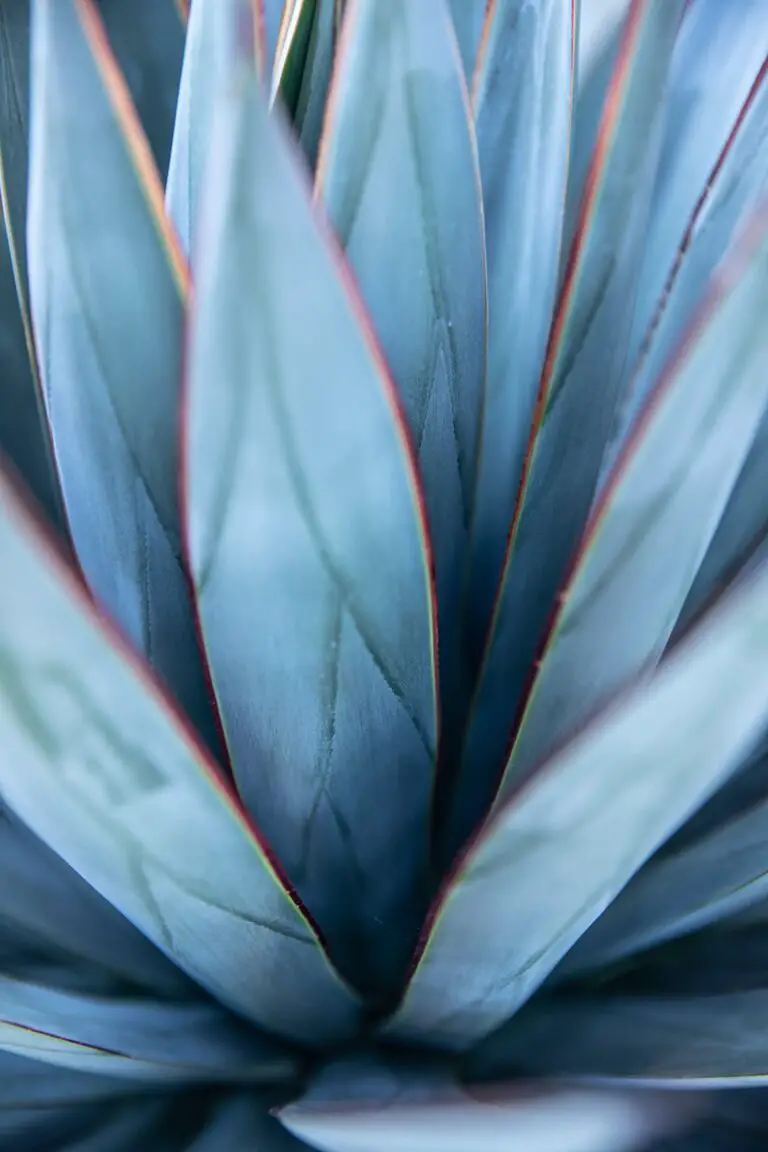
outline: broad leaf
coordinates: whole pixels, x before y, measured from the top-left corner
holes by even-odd
[[[450,1074],[434,1074],[424,1060],[391,1068],[366,1061],[334,1065],[320,1073],[304,1097],[278,1112],[281,1120],[293,1132],[323,1152],[477,1152],[530,1152],[534,1149],[549,1152],[624,1152],[645,1146],[650,1139],[676,1127],[685,1116],[685,1109],[670,1098],[568,1089],[538,1089],[527,1084],[486,1089],[458,1085]]]
[[[768,568],[763,568],[748,586],[730,597],[658,671],[650,686],[631,695],[589,727],[508,800],[482,832],[436,902],[423,937],[418,963],[403,1002],[387,1029],[401,1040],[419,1037],[450,1048],[465,1049],[514,1014],[656,848],[733,772],[768,722]]]
[[[473,537],[473,562],[470,606],[474,647],[480,650],[490,618],[519,487],[556,293],[568,164],[574,72],[575,12],[572,0],[494,0],[488,7],[473,94],[483,192],[488,254],[490,338],[487,396],[484,415],[481,465]]]
[[[185,265],[163,211],[162,190],[153,161],[92,0],[34,0],[32,161],[29,215],[29,247],[32,308],[44,385],[72,536],[82,569],[92,591],[158,671],[210,744],[217,747],[182,564],[178,511],[177,412],[187,278]]]
[[[0,933],[11,940],[16,938],[88,963],[101,966],[109,973],[163,995],[189,993],[191,986],[186,977],[130,923],[45,844],[0,804]]]
[[[768,334],[764,323],[768,307],[768,197],[716,277],[685,340],[651,392],[634,435],[611,474],[594,509],[569,578],[563,589],[500,790],[500,797],[642,670],[650,671],[661,656],[741,468],[768,409]],[[666,559],[660,572],[659,556]]]
[[[186,420],[185,484],[191,561],[205,643],[240,792],[326,935],[332,955],[347,975],[362,981],[370,974],[379,990],[400,978],[423,911],[429,809],[436,741],[433,616],[423,523],[416,478],[388,376],[331,239],[313,216],[298,162],[278,113],[269,116],[254,67],[242,60],[236,83],[225,101],[215,130],[197,281]]]
[[[478,822],[494,794],[500,765],[510,740],[515,711],[530,676],[537,649],[564,572],[584,526],[611,422],[626,349],[633,285],[639,262],[658,151],[667,70],[682,8],[682,0],[633,0],[604,112],[599,137],[582,203],[579,229],[573,244],[545,359],[530,442],[467,739],[449,836],[449,849],[455,849]]]
[[[496,1079],[512,1070],[534,1075],[561,1076],[605,1084],[632,1081],[648,1086],[723,1088],[765,1084],[768,1079],[768,992],[760,990],[722,996],[662,998],[579,997],[538,1001],[477,1047],[467,1058],[466,1072],[472,1077]]]
[[[396,382],[415,447],[424,490],[436,576],[444,715],[448,724],[458,720],[459,621],[477,476],[486,369],[486,295],[483,229],[475,148],[464,86],[444,0],[393,0],[384,6],[373,0],[349,0],[342,48],[337,60],[316,185],[348,259]]]
[[[129,6],[121,0],[97,0],[99,12],[104,23],[111,46],[126,80],[163,181],[167,175],[184,48],[185,28],[177,0],[132,0]]]
[[[0,606],[0,731],[5,754],[0,760],[0,793],[31,829],[180,966],[227,1005],[269,1030],[313,1043],[349,1035],[357,1027],[358,1005],[327,965],[314,934],[273,871],[235,801],[136,663],[120,653],[85,601],[81,589],[46,547],[3,480],[0,486]]]
[[[257,1031],[212,1001],[174,1003],[160,1000],[111,999],[82,995],[34,984],[0,975],[0,1046],[14,1049],[19,1034],[29,1030],[39,1037],[48,1037],[47,1044],[55,1058],[61,1040],[67,1053],[75,1052],[81,1046],[86,1047],[89,1064],[98,1050],[120,1059],[113,1073],[149,1079],[204,1079],[257,1082],[290,1079],[296,1074],[296,1060],[272,1039],[263,1039]],[[138,1061],[135,1074],[128,1065],[131,1060]],[[103,1071],[113,1071],[107,1061]]]
[[[53,524],[65,534],[63,510],[40,381],[30,318],[25,237],[28,169],[30,14],[29,4],[20,4],[15,0],[0,0],[0,72],[4,78],[0,86],[0,318],[0,448],[7,455]]]
[[[569,974],[601,966],[735,915],[768,897],[768,804],[767,800],[685,850],[651,864],[639,874],[582,939],[565,961],[565,970]]]

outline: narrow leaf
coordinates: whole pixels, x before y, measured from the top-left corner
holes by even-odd
[[[177,410],[187,278],[186,267],[163,211],[162,190],[150,152],[92,0],[34,0],[33,109],[29,236],[32,307],[46,396],[73,540],[88,586],[165,680],[212,748],[217,746],[181,557],[178,507]]]
[[[768,203],[766,199],[713,283],[690,332],[651,393],[634,436],[617,463],[592,514],[570,576],[559,597],[558,608],[502,782],[500,797],[641,671],[650,671],[661,657],[715,528],[768,408],[768,334],[764,325],[768,304]],[[666,557],[662,573],[658,565],[659,555]]]
[[[768,57],[768,11],[763,0],[746,0],[737,7],[714,0],[700,0],[688,6],[671,67],[663,146],[647,232],[628,356],[628,367],[634,367],[681,245],[687,247],[685,237],[688,224],[705,188],[712,198],[711,176],[750,95],[750,89]],[[753,140],[753,154],[745,150],[740,159],[762,164],[765,172],[765,141]],[[731,179],[744,180],[738,163],[733,163]]]
[[[167,175],[184,48],[185,26],[179,17],[178,0],[133,0],[128,6],[121,0],[99,0],[98,7],[113,51],[127,82],[163,182]]]
[[[384,6],[372,0],[350,0],[335,70],[316,185],[348,259],[402,399],[424,488],[438,596],[443,713],[448,723],[458,719],[460,638],[459,625],[477,476],[486,369],[486,293],[483,225],[475,145],[464,83],[444,0],[393,0]]]
[[[0,1048],[0,1118],[10,1113],[28,1109],[38,1115],[45,1114],[46,1110],[68,1105],[75,1109],[107,1099],[120,1097],[135,1090],[133,1085],[124,1079],[54,1066],[49,1063],[25,1056],[11,1054]]]
[[[0,793],[31,829],[180,966],[227,1005],[271,1031],[313,1043],[348,1035],[357,1025],[357,1004],[328,968],[314,934],[276,876],[230,794],[138,666],[119,653],[68,574],[47,549],[4,481],[0,482],[0,605],[0,727],[5,755],[0,761]]]
[[[471,84],[481,39],[486,5],[480,0],[447,0],[467,80]]]
[[[495,0],[488,7],[473,94],[483,192],[488,254],[490,338],[488,380],[473,547],[473,563],[470,606],[474,647],[481,648],[492,610],[522,471],[555,299],[560,252],[568,161],[574,75],[575,9],[571,0]]]
[[[72,1045],[138,1062],[137,1077],[149,1079],[206,1079],[256,1082],[289,1079],[296,1074],[295,1060],[275,1041],[261,1037],[258,1032],[213,1002],[173,1003],[154,1000],[108,999],[79,995],[0,976],[0,1045],[26,1030],[49,1037],[52,1050],[57,1048],[56,1040]]]
[[[317,9],[322,0],[288,0],[277,44],[272,85],[272,99],[279,97],[286,112],[291,119],[295,117],[303,81]]]
[[[0,201],[0,389],[0,450],[6,453],[54,526],[65,536],[65,521],[39,373],[30,317],[25,235],[27,206],[30,60],[30,8],[13,0],[1,0],[0,5]]]
[[[762,989],[744,993],[696,998],[585,998],[536,1002],[470,1054],[466,1066],[470,1076],[495,1079],[513,1068],[527,1073],[617,1085],[629,1081],[648,1086],[716,1089],[765,1084],[768,1077],[768,993]]]
[[[252,1092],[230,1093],[215,1109],[214,1114],[201,1134],[186,1148],[185,1152],[237,1152],[241,1149],[266,1152],[308,1152],[307,1145],[291,1136],[274,1116],[270,1115],[265,1104]]]
[[[581,211],[580,226],[569,256],[567,273],[551,331],[528,450],[474,706],[449,833],[449,847],[455,850],[482,816],[498,785],[498,767],[509,744],[515,709],[521,699],[555,595],[586,519],[610,426],[626,348],[632,288],[640,257],[647,211],[657,159],[667,70],[683,0],[633,0],[604,112]]]
[[[269,114],[254,69],[244,61],[214,133],[190,359],[190,385],[186,413],[185,482],[191,562],[206,646],[240,792],[326,934],[335,961],[356,981],[371,976],[380,990],[401,977],[423,910],[428,823],[436,737],[433,618],[423,521],[416,479],[391,385],[339,257],[311,212],[308,192],[278,113]]]
[[[316,0],[315,7],[303,71],[294,114],[294,127],[310,166],[314,169],[317,159],[337,40],[336,12],[338,0]]]
[[[595,968],[733,916],[764,900],[768,895],[768,802],[763,802],[687,849],[651,864],[637,876],[583,938],[566,959],[564,970],[569,974]]]
[[[265,52],[266,56],[265,67],[265,76],[271,77],[274,65],[278,41],[279,30],[286,6],[288,0],[263,0],[263,9]]]
[[[763,568],[750,584],[727,600],[657,673],[648,687],[632,694],[560,752],[498,811],[481,833],[435,905],[424,934],[418,963],[402,1004],[387,1028],[400,1039],[425,1038],[448,1048],[465,1049],[514,1014],[656,848],[735,770],[768,722],[768,569]]]

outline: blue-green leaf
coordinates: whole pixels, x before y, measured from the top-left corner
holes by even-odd
[[[486,294],[483,229],[475,146],[464,83],[444,0],[393,0],[384,6],[372,0],[349,0],[343,41],[337,61],[316,186],[347,255],[401,397],[416,452],[425,495],[437,584],[442,688],[446,721],[456,719],[460,636],[458,628],[474,501],[485,390],[486,350]]]
[[[632,288],[641,255],[645,223],[657,159],[668,65],[679,23],[683,0],[633,0],[605,107],[599,137],[582,204],[580,227],[572,247],[541,379],[531,439],[477,690],[448,835],[448,847],[453,852],[477,824],[493,797],[518,709],[557,590],[584,526],[612,419],[631,318]]]
[[[179,0],[132,0],[129,6],[121,0],[98,0],[98,6],[112,49],[123,72],[163,181],[167,175],[184,48],[185,28],[179,7]]]
[[[150,1081],[221,1080],[259,1083],[291,1079],[298,1072],[295,1058],[286,1050],[212,1001],[183,1002],[95,997],[47,987],[0,975],[0,1048],[17,1052],[24,1047],[26,1035],[35,1057],[71,1067],[98,1070],[99,1053],[103,1054],[102,1072]],[[78,1050],[83,1049],[84,1063],[78,1063]]]
[[[467,1059],[467,1073],[472,1077],[496,1079],[510,1069],[538,1076],[567,1077],[572,1080],[616,1085],[630,1081],[643,1086],[715,1089],[765,1085],[768,1080],[768,993],[762,989],[719,996],[664,998],[574,997],[566,1001],[541,999],[525,1009],[520,1015],[482,1043]]]
[[[315,8],[301,81],[294,114],[294,127],[311,168],[316,165],[337,41],[337,29],[336,20],[338,0],[316,0]]]
[[[632,694],[590,726],[535,775],[485,826],[435,905],[424,934],[417,965],[401,1005],[387,1029],[400,1040],[422,1039],[453,1049],[466,1049],[515,1013],[657,847],[733,772],[768,723],[768,568],[763,568],[750,584],[730,597],[660,669],[649,686]]]
[[[287,0],[263,0],[263,9],[265,52],[265,76],[270,77],[273,71],[280,27],[286,5]]]
[[[358,1027],[358,1005],[328,966],[313,931],[275,873],[229,792],[136,662],[121,654],[86,600],[80,586],[42,542],[4,480],[0,486],[0,732],[4,754],[0,761],[0,793],[30,828],[184,970],[226,1004],[271,1031],[314,1044],[347,1036]]]
[[[330,952],[345,973],[383,988],[400,978],[423,910],[429,814],[436,741],[434,617],[417,480],[390,382],[341,258],[312,211],[301,168],[277,110],[269,116],[255,69],[243,60],[215,129],[197,280],[186,423],[185,484],[191,561],[205,643],[240,792],[329,941]]]
[[[563,1088],[535,1088],[530,1085],[502,1085],[488,1089],[458,1085],[453,1074],[432,1069],[424,1057],[391,1065],[382,1061],[350,1060],[325,1067],[309,1085],[306,1095],[278,1112],[283,1123],[310,1146],[326,1152],[389,1152],[394,1149],[410,1152],[528,1152],[541,1149],[553,1152],[621,1152],[643,1147],[652,1138],[676,1127],[686,1110],[669,1098]]]
[[[612,472],[594,508],[569,577],[563,587],[500,788],[500,798],[640,672],[652,670],[662,654],[768,406],[768,196],[715,278],[687,335],[649,395],[635,433]],[[659,556],[666,558],[661,572]]]
[[[163,211],[162,190],[150,153],[92,0],[34,0],[33,109],[29,236],[31,301],[43,380],[72,536],[84,575],[92,591],[158,671],[212,747],[217,747],[182,563],[178,507],[178,398],[188,272]]]
[[[103,967],[105,971],[164,995],[188,993],[194,986],[158,949],[47,846],[0,803],[0,924],[3,934],[29,943],[36,942],[44,949]]]
[[[762,802],[686,849],[651,863],[633,880],[566,958],[564,969],[569,974],[595,968],[733,916],[768,897],[768,802]]]
[[[293,1137],[268,1110],[266,1105],[252,1090],[248,1092],[231,1093],[215,1107],[212,1115],[201,1134],[186,1148],[184,1152],[241,1152],[299,1152],[310,1152],[307,1145]]]
[[[91,1105],[108,1098],[118,1098],[136,1089],[130,1081],[105,1075],[100,1075],[57,1066],[27,1056],[15,1055],[0,1049],[0,1118],[11,1113],[29,1109],[39,1115],[47,1110],[66,1105],[76,1108]]]
[[[0,450],[6,454],[53,524],[66,535],[63,505],[53,455],[30,319],[25,235],[27,207],[30,55],[30,8],[13,0],[0,0],[0,151]]]
[[[711,204],[716,198],[708,183],[738,119],[742,117],[757,75],[765,72],[768,49],[768,12],[764,0],[742,0],[737,6],[717,0],[698,0],[688,6],[670,73],[664,140],[647,232],[627,364],[633,368],[681,246],[686,248],[685,231],[705,188]],[[766,142],[758,135],[753,139],[752,152],[745,148],[738,163],[735,157],[726,184],[744,185],[748,174],[740,172],[740,163],[747,161],[753,170],[760,165],[766,171]]]
[[[471,83],[474,72],[483,29],[486,5],[484,0],[447,0],[468,84]]]
[[[303,82],[316,15],[323,0],[287,0],[279,32],[272,81],[272,98],[279,96],[282,104],[291,120],[295,117]]]
[[[574,76],[575,12],[572,0],[494,0],[488,5],[483,43],[474,80],[473,97],[482,181],[488,253],[490,339],[487,391],[476,516],[473,530],[471,602],[474,647],[481,646],[490,618],[516,502],[555,299],[560,252],[568,161]]]
[[[166,191],[166,206],[174,225],[182,248],[190,258],[196,255],[196,235],[200,208],[199,201],[211,140],[212,124],[216,100],[226,85],[232,62],[233,39],[235,27],[234,7],[230,0],[195,0],[190,16],[185,45]]]

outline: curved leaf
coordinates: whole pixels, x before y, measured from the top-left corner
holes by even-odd
[[[76,1109],[89,1106],[103,1100],[117,1099],[136,1090],[135,1085],[125,1079],[59,1067],[27,1056],[15,1055],[0,1049],[0,1121],[7,1115],[28,1110],[39,1116],[48,1110],[66,1106]]]
[[[275,1041],[261,1037],[258,1032],[213,1002],[180,1003],[146,1000],[96,998],[41,986],[0,975],[0,1046],[17,1044],[19,1032],[30,1031],[40,1037],[47,1036],[50,1050],[66,1052],[71,1055],[84,1046],[88,1063],[97,1058],[99,1051],[116,1059],[114,1071],[150,1080],[154,1078],[267,1082],[292,1078],[297,1072],[296,1060]],[[137,1061],[136,1073],[130,1072],[129,1061]],[[107,1059],[103,1071],[108,1072],[112,1068]]]
[[[735,915],[759,903],[768,896],[768,802],[764,802],[687,849],[651,864],[633,880],[566,958],[562,970],[569,975],[601,966]]]
[[[768,46],[768,10],[763,0],[745,0],[736,7],[716,0],[698,0],[688,6],[671,67],[664,139],[656,185],[645,238],[645,252],[638,279],[638,291],[627,363],[632,368],[637,358],[681,245],[685,246],[686,227],[719,159],[759,72],[764,69]],[[765,141],[754,140],[752,154],[745,150],[740,159],[761,162],[765,172]],[[738,162],[732,166],[732,179],[743,179]]]
[[[33,109],[29,239],[31,299],[43,379],[73,541],[88,585],[169,686],[213,749],[217,744],[181,558],[178,507],[177,422],[187,270],[163,211],[162,190],[153,161],[92,0],[34,0]]]
[[[211,141],[211,134],[215,104],[226,85],[233,61],[233,39],[236,22],[236,7],[231,0],[196,0],[191,11],[186,38],[166,190],[166,207],[175,227],[182,249],[191,258],[196,257],[196,238],[200,209],[199,202]]]
[[[53,949],[104,968],[108,972],[164,995],[188,993],[194,987],[174,965],[110,904],[0,803],[0,924],[5,934],[26,941],[37,941],[46,950]]]
[[[98,8],[113,51],[125,78],[152,151],[163,182],[167,174],[185,41],[185,26],[178,7],[179,0],[132,0],[128,6],[121,0],[98,0]]]
[[[435,1075],[424,1060],[399,1067],[350,1061],[323,1070],[304,1096],[278,1113],[285,1126],[323,1152],[389,1152],[394,1148],[416,1152],[529,1152],[533,1149],[559,1152],[621,1152],[644,1147],[649,1139],[677,1127],[687,1110],[668,1098],[562,1088],[540,1089],[528,1084],[502,1085],[489,1090],[457,1085],[452,1075]]]
[[[634,435],[616,465],[592,513],[570,575],[563,588],[500,789],[500,797],[639,673],[651,670],[660,659],[736,479],[768,409],[768,333],[764,324],[768,306],[768,201],[766,197],[713,283],[690,331],[651,392]],[[658,556],[665,556],[664,571],[659,571]]]
[[[0,484],[0,605],[0,731],[5,754],[0,760],[0,793],[31,829],[190,975],[230,1007],[271,1031],[313,1043],[349,1035],[357,1028],[358,1006],[327,965],[313,932],[283,887],[215,771],[128,654],[121,656],[64,568],[46,548],[4,480]]]
[[[485,827],[437,901],[424,932],[417,964],[403,1002],[386,1029],[401,1041],[419,1037],[448,1048],[466,1049],[515,1013],[657,847],[731,774],[768,723],[768,568],[763,568],[748,586],[730,597],[660,669],[649,686],[630,695],[558,754],[511,799]]]
[[[372,0],[349,0],[344,34],[336,64],[316,184],[350,264],[398,389],[416,451],[426,503],[437,588],[443,709],[447,723],[458,721],[460,682],[460,612],[477,475],[485,386],[487,326],[484,242],[477,163],[467,97],[444,0],[393,0],[384,6]]]
[[[694,998],[633,999],[581,997],[566,1001],[542,1001],[532,1005],[468,1056],[467,1071],[472,1078],[496,1078],[512,1069],[529,1073],[616,1085],[629,1081],[648,1086],[713,1089],[765,1084],[768,1074],[768,992],[758,990],[740,994]]]
[[[0,449],[6,453],[54,526],[66,537],[65,519],[41,386],[30,318],[25,235],[27,204],[27,177],[28,171],[30,15],[29,5],[10,0],[0,0],[0,143],[0,327]]]
[[[184,466],[190,554],[205,642],[240,792],[326,934],[334,960],[358,981],[370,976],[381,989],[400,976],[421,918],[436,735],[433,620],[423,518],[417,484],[390,381],[341,263],[312,213],[297,161],[277,114],[269,115],[254,69],[243,61],[235,84],[223,106],[215,132],[191,341]]]
[[[449,847],[454,850],[478,822],[493,797],[514,720],[552,604],[587,515],[610,426],[626,348],[632,287],[642,250],[643,233],[656,166],[667,70],[684,0],[633,0],[604,112],[581,211],[580,227],[572,247],[566,275],[549,342],[526,460],[469,729],[449,835]]]
[[[574,76],[575,5],[569,0],[494,0],[488,7],[473,94],[483,192],[488,254],[490,337],[488,379],[476,515],[473,533],[473,562],[470,606],[474,647],[482,650],[503,563],[508,531],[513,517],[556,293],[568,161]]]

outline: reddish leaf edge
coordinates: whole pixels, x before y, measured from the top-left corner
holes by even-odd
[[[439,644],[435,558],[429,528],[425,493],[419,472],[416,449],[396,382],[354,274],[322,204],[322,190],[327,169],[330,134],[338,116],[341,80],[352,45],[356,22],[360,15],[361,0],[347,0],[339,36],[327,98],[314,178],[280,110],[275,110],[285,139],[293,154],[295,169],[302,179],[313,214],[315,225],[334,266],[345,296],[373,363],[395,427],[415,511],[426,571],[431,637],[431,660],[435,709],[436,748],[434,754],[435,765],[439,762],[442,726],[439,668]]]
[[[0,501],[24,538],[32,543],[42,563],[46,561],[73,605],[121,660],[172,727],[211,790],[232,819],[246,831],[261,862],[278,888],[285,894],[310,929],[335,972],[323,934],[285,873],[279,860],[258,826],[244,807],[237,792],[222,775],[188,719],[170,695],[151,667],[137,650],[117,623],[95,602],[68,563],[61,544],[48,524],[40,517],[27,493],[15,483],[0,457]]]
[[[645,430],[674,380],[678,371],[696,346],[698,339],[739,278],[752,253],[768,232],[768,196],[753,214],[725,263],[711,279],[708,291],[677,348],[660,374],[638,420],[632,437],[624,447],[613,468],[600,499],[593,509],[579,549],[573,561],[546,635],[544,647],[553,633],[562,614],[568,588],[585,553],[591,545],[615,488],[622,477]],[[402,1001],[426,951],[438,919],[454,888],[472,860],[512,806],[518,803],[528,790],[535,787],[538,777],[573,744],[579,741],[596,722],[619,709],[634,693],[645,677],[642,669],[562,739],[548,754],[521,777],[500,804],[495,807],[462,847],[443,880],[425,919],[409,968]],[[706,627],[710,613],[686,637],[680,646],[695,645],[699,627]]]

